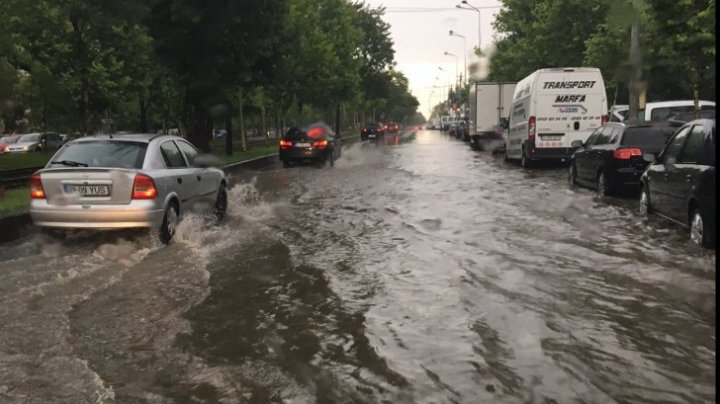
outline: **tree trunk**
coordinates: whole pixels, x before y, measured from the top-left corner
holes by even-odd
[[[147,105],[145,93],[145,89],[141,89],[139,93],[139,100],[140,122],[140,133],[148,133],[147,110]]]
[[[203,109],[199,105],[195,105],[194,110],[194,129],[191,135],[191,142],[204,153],[208,153],[211,151],[208,139],[208,131],[207,124],[208,122],[207,115]]]
[[[79,65],[79,70],[81,86],[80,92],[81,98],[81,103],[80,107],[82,114],[82,131],[87,135],[90,131],[90,101],[89,68],[89,59],[79,19],[75,16],[71,16],[70,20],[74,35],[75,49],[77,58],[76,60]]]
[[[335,117],[335,133],[338,138],[342,137],[341,136],[340,120],[341,110],[341,103],[337,102],[336,106]]]
[[[232,116],[230,113],[226,118],[226,137],[225,146],[226,155],[231,156],[233,153],[233,149],[232,120]]]
[[[239,115],[239,119],[240,133],[242,148],[243,151],[247,151],[247,145],[246,140],[244,123],[243,108],[243,91],[242,87],[239,87],[238,95]]]

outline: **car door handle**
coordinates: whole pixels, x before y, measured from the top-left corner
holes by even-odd
[[[201,181],[202,179],[203,178],[199,175],[196,175],[196,177],[197,181]]]
[[[178,184],[182,184],[182,179],[181,177],[177,177],[176,179]]]

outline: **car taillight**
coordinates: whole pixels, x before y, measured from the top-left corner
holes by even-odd
[[[323,148],[327,147],[328,143],[327,139],[322,141],[316,141],[312,143],[312,147],[319,148]]]
[[[279,144],[280,148],[288,148],[292,147],[293,144],[292,141],[284,140],[280,140]]]
[[[528,141],[533,142],[535,141],[536,129],[536,118],[535,116],[531,116],[529,117],[528,126]]]
[[[368,129],[366,128],[362,130],[364,131],[362,132],[367,133]]]
[[[157,189],[154,182],[152,178],[144,174],[137,174],[135,177],[133,187],[132,199],[154,199],[157,195]]]
[[[642,150],[638,148],[621,148],[613,151],[613,158],[621,160],[627,160],[634,156],[642,156]]]
[[[609,119],[608,115],[602,115],[601,120],[601,124],[603,124],[607,123]]]
[[[30,182],[30,195],[32,199],[45,199],[46,197],[42,183],[40,174],[36,174],[31,177]]]

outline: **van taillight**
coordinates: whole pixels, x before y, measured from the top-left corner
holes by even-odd
[[[531,116],[529,117],[528,126],[528,141],[533,142],[535,141],[536,131],[536,118],[535,116]]]
[[[36,174],[31,177],[30,182],[30,195],[32,199],[45,199],[46,197],[42,183],[40,174]]]
[[[607,115],[602,115],[601,120],[601,124],[606,124],[608,122],[609,118],[610,117],[606,114]]]
[[[642,156],[642,150],[638,148],[621,148],[613,151],[613,158],[621,160],[627,160],[634,156]]]
[[[157,195],[157,189],[154,182],[152,178],[144,174],[137,174],[134,180],[133,188],[132,199],[154,199]]]

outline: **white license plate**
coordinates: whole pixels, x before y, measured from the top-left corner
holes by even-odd
[[[110,196],[110,189],[108,185],[72,185],[66,184],[64,187],[66,193],[76,193],[82,196],[93,197]]]
[[[377,136],[375,134],[371,134],[370,133],[369,138],[374,138]]]
[[[295,147],[298,148],[306,148],[311,147],[311,143],[295,143]]]

